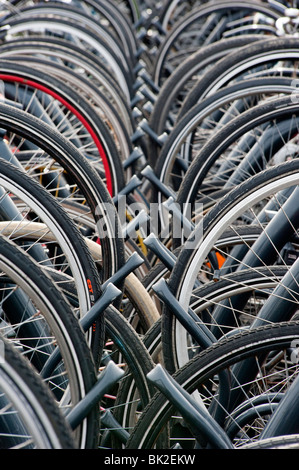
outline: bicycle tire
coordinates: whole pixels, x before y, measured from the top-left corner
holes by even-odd
[[[165,70],[165,65],[167,62],[167,56],[172,47],[175,47],[175,42],[188,31],[188,27],[195,25],[197,21],[201,20],[206,16],[217,13],[224,17],[226,12],[231,14],[233,11],[240,12],[240,10],[244,9],[244,11],[249,13],[258,12],[263,13],[265,16],[274,20],[281,16],[277,13],[270,9],[268,5],[264,5],[258,2],[251,1],[246,3],[238,4],[231,1],[226,2],[210,3],[206,3],[199,7],[193,10],[179,21],[176,26],[167,36],[163,42],[156,59],[154,68],[153,77],[156,84],[161,84],[163,77],[163,67]],[[197,37],[197,46],[205,43],[200,41],[200,37]],[[215,36],[214,40],[220,39],[222,31]],[[200,33],[200,26],[197,25],[197,33]],[[209,41],[210,42],[214,41],[212,35]],[[186,55],[187,53],[186,48],[184,50]]]
[[[240,78],[242,73],[250,73],[251,67],[265,63],[271,64],[271,60],[290,58],[296,58],[296,52],[298,43],[295,37],[285,37],[283,38],[265,39],[261,42],[251,44],[247,46],[243,46],[242,50],[234,53],[220,60],[213,68],[213,76],[210,70],[198,82],[193,88],[184,101],[178,119],[179,119],[202,98],[212,94],[221,87],[233,82],[231,81],[238,77]],[[249,74],[245,76],[249,79]]]
[[[80,401],[95,383],[96,379],[95,365],[83,331],[64,297],[48,275],[34,262],[30,256],[12,242],[1,237],[1,269],[18,285],[29,295],[39,309],[54,335],[64,362],[65,370],[68,374],[71,403],[74,405]],[[98,413],[95,408],[74,433],[79,447],[95,446],[98,422]],[[55,383],[53,382],[53,391],[55,394]],[[6,312],[11,316],[13,312]],[[23,338],[19,338],[21,345]]]
[[[237,199],[241,206],[250,199],[254,205],[253,195],[257,196],[257,200],[261,201],[268,189],[268,194],[275,194],[284,187],[294,187],[297,183],[297,170],[299,163],[296,158],[292,161],[284,163],[272,168],[264,171],[251,178],[231,191],[211,209],[198,225],[195,231],[190,237],[194,245],[184,246],[178,256],[177,261],[172,271],[169,281],[169,287],[171,291],[179,301],[183,308],[188,308],[192,291],[191,285],[194,286],[198,273],[203,269],[206,274],[209,270],[205,266],[205,261],[210,249],[217,245],[217,241],[228,227],[232,221],[238,217]],[[174,316],[169,308],[164,308],[162,317],[164,323],[162,327],[163,347],[165,364],[169,371],[175,371],[178,367],[177,362],[178,356],[186,363],[186,358],[183,360],[183,355],[182,350],[186,350],[186,346],[176,355],[173,354],[173,348],[179,338],[182,343],[184,336],[183,329],[179,328],[179,323],[175,320]],[[225,218],[231,209],[232,220],[229,221]],[[215,234],[217,223],[219,230],[218,235]],[[200,246],[200,250],[195,249],[195,245]],[[196,269],[194,263],[196,258],[197,267]],[[233,229],[237,235],[236,226]],[[252,207],[251,202],[248,207]],[[184,284],[185,288],[181,289]],[[172,343],[172,347],[168,346]]]
[[[75,36],[80,36],[89,47],[93,48],[93,52],[104,61],[105,65],[110,71],[125,94],[129,102],[132,96],[132,87],[131,78],[127,76],[127,73],[119,59],[111,49],[108,44],[100,39],[100,37],[82,27],[79,30],[76,26],[76,24],[60,18],[50,18],[46,16],[44,17],[36,17],[33,21],[29,18],[17,19],[9,21],[9,33],[7,38],[11,39],[29,30],[31,32],[37,33],[44,30],[48,32],[59,31],[67,32]]]
[[[86,0],[82,3],[83,5],[82,12],[94,17],[100,22],[105,24],[111,32],[120,42],[123,46],[129,59],[133,59],[137,49],[136,38],[132,26],[126,17],[127,16],[122,15],[113,3],[107,5],[100,1]],[[26,7],[26,1],[17,2],[18,9]],[[63,7],[69,8],[71,5],[63,5]],[[38,7],[42,6],[41,2]],[[57,4],[53,5],[57,7]]]
[[[101,225],[97,226],[101,240],[103,269],[102,274],[104,280],[108,279],[114,273],[123,265],[125,253],[123,240],[119,235],[119,221],[116,214],[111,222],[107,217],[110,216],[108,212],[101,213],[105,205],[112,209],[114,206],[109,194],[98,175],[86,162],[82,156],[73,145],[53,129],[27,113],[7,105],[1,104],[1,126],[11,132],[29,139],[36,145],[40,147],[59,163],[76,183],[84,195],[88,206],[92,213],[96,224],[104,216],[106,220],[107,229],[111,236],[101,236]]]
[[[296,95],[292,93],[288,96],[279,98],[260,104],[236,117],[214,136],[213,140],[208,141],[194,161],[194,166],[190,164],[190,172],[187,176],[188,170],[184,182],[181,186],[177,196],[177,203],[183,208],[183,202],[193,204],[195,200],[197,191],[205,180],[206,175],[221,154],[235,141],[249,131],[253,130],[264,123],[269,122],[275,123],[275,119],[282,121],[293,115],[296,116],[297,110]],[[265,167],[260,166],[261,170],[265,168],[267,161],[266,157],[262,164]],[[215,158],[213,158],[213,147],[218,150],[214,153]],[[216,136],[222,135],[218,142]],[[286,104],[285,113],[283,110],[285,103]],[[281,146],[285,143],[282,138]],[[232,133],[230,138],[228,132]],[[200,155],[206,154],[203,158]],[[269,154],[270,161],[272,154]],[[207,154],[204,152],[207,148]],[[252,165],[252,171],[255,171]],[[253,175],[249,173],[248,177]],[[231,184],[230,189],[234,186]],[[256,169],[257,173],[260,170]]]
[[[72,87],[52,74],[46,75],[41,71],[35,67],[31,67],[24,65],[18,61],[1,61],[1,79],[4,85],[10,84],[22,87],[24,83],[25,98],[30,89],[39,91],[57,100],[72,114],[82,123],[84,131],[90,134],[92,140],[98,151],[98,156],[104,167],[103,176],[107,178],[107,187],[110,194],[114,195],[125,185],[125,179],[118,151],[114,142],[104,123],[100,117],[90,106],[83,96],[79,96],[74,87]],[[22,94],[16,88],[16,99],[13,95],[14,90],[4,89],[4,93],[9,95],[9,99],[22,103]],[[85,152],[87,157],[92,159],[92,152],[89,156],[87,146]],[[34,112],[34,106],[30,108],[31,99],[29,102],[29,111]],[[25,110],[28,109],[28,104],[24,101]],[[40,117],[46,119],[45,114],[41,114]],[[76,134],[74,137],[73,143],[76,143]]]
[[[59,81],[64,83],[75,94],[80,97],[82,103],[88,103],[90,111],[87,115],[91,121],[96,109],[96,114],[101,122],[100,127],[104,132],[98,139],[95,133],[94,137],[95,144],[99,150],[99,155],[103,155],[104,166],[103,179],[104,181],[107,173],[107,179],[111,194],[116,194],[118,191],[117,187],[122,188],[127,180],[130,178],[129,169],[124,176],[123,165],[127,158],[131,155],[133,148],[129,133],[128,132],[126,126],[120,118],[117,110],[101,91],[88,79],[79,76],[70,69],[45,59],[29,57],[24,58],[16,55],[11,59],[20,65],[29,66],[43,72],[44,75],[49,75],[55,77]],[[92,161],[93,150],[89,153],[87,144],[84,145],[82,151]],[[77,127],[77,136],[75,136],[75,130],[71,138],[73,143],[79,140],[80,131]],[[112,139],[105,142],[106,130],[108,129]],[[13,90],[9,90],[10,97],[14,102]],[[115,182],[109,183],[110,178],[115,178]],[[100,164],[98,171],[102,174]],[[105,146],[109,150],[105,153]],[[71,118],[71,121],[75,127],[74,121]],[[25,88],[29,91],[29,85]]]
[[[284,324],[277,324],[274,326],[268,326],[248,331],[244,331],[229,338],[225,338],[201,353],[174,374],[174,379],[190,394],[199,389],[201,385],[208,384],[208,377],[214,377],[227,367],[231,366],[236,362],[257,353],[283,348],[284,341],[289,345],[294,337],[298,336],[298,322],[288,322]],[[157,440],[159,434],[172,415],[176,415],[175,409],[161,392],[157,392],[138,422],[129,439],[126,447],[130,449],[153,448]]]
[[[74,44],[66,40],[52,37],[48,37],[46,40],[40,37],[31,36],[27,38],[8,40],[0,46],[0,53],[2,58],[12,57],[13,58],[15,54],[27,57],[31,55],[37,56],[42,55],[51,58],[59,59],[67,66],[71,66],[71,70],[76,70],[79,66],[79,76],[83,69],[88,79],[98,87],[118,110],[124,122],[127,126],[128,132],[131,134],[134,124],[129,106],[127,100],[117,82],[101,61],[99,61],[95,55],[86,50],[84,51]]]
[[[195,159],[201,159],[201,164],[197,164],[198,174],[197,178],[202,182],[202,199],[206,196],[206,202],[212,205],[212,199],[223,186],[222,182],[215,178],[210,182],[207,177],[208,173],[205,169],[210,157],[206,155],[201,158],[200,155],[211,134],[213,134],[213,143],[218,131],[234,118],[249,108],[252,100],[252,106],[256,105],[259,100],[267,97],[268,92],[272,93],[291,94],[296,92],[296,88],[292,86],[292,79],[275,77],[258,79],[249,79],[221,89],[210,97],[205,98],[202,102],[196,105],[176,124],[167,141],[163,146],[155,166],[155,173],[162,183],[172,189],[179,192],[182,181],[184,180],[184,187],[181,191],[186,194],[187,190],[184,179],[189,167]],[[162,203],[164,198],[158,188],[153,188],[151,196],[153,202]],[[244,110],[242,106],[241,98],[244,98]],[[186,168],[180,164],[181,159]],[[213,112],[217,115],[215,121]],[[227,115],[224,114],[227,106]],[[179,162],[175,162],[178,157]],[[165,222],[161,221],[165,225]]]
[[[136,412],[139,416],[140,409],[143,409],[148,403],[154,392],[153,388],[146,379],[147,373],[151,371],[154,365],[146,347],[135,330],[121,314],[113,307],[109,307],[106,312],[106,320],[107,338],[112,338],[114,345],[111,352],[107,351],[108,357],[116,361],[115,354],[121,354],[122,361],[126,361],[125,374],[115,393],[116,397],[115,402],[111,402],[109,408],[114,417],[124,430],[129,431],[136,419]],[[114,438],[112,446],[117,448],[120,444],[117,438]],[[102,429],[103,435],[107,429]]]
[[[22,449],[76,449],[75,443],[72,435],[72,431],[60,410],[49,390],[42,381],[40,377],[16,349],[12,347],[10,343],[1,337],[1,343],[3,347],[3,361],[1,361],[1,399],[2,401],[4,392],[9,404],[12,398],[13,407],[18,415],[20,429],[25,428],[25,436],[13,436],[16,431],[15,427],[9,428],[11,436],[1,437],[1,448],[4,450],[11,440],[14,449]]]
[[[184,95],[188,93],[197,82],[200,76],[204,75],[205,71],[221,58],[236,48],[242,47],[250,43],[261,40],[260,35],[249,35],[232,38],[225,40],[220,40],[210,45],[204,46],[183,61],[173,72],[160,88],[158,97],[154,104],[152,112],[149,121],[151,128],[158,136],[165,132],[170,133],[177,121],[176,117],[178,116],[180,107],[184,101]],[[151,159],[150,163],[156,162],[157,156],[160,152],[155,142],[151,142],[152,148],[155,153],[153,157],[149,155]],[[177,108],[174,109],[174,103]]]

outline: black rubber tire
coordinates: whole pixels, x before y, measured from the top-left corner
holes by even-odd
[[[290,345],[293,339],[297,340],[299,333],[299,326],[298,322],[288,322],[283,324],[279,324],[258,328],[254,330],[246,330],[229,338],[225,338],[201,353],[174,374],[174,379],[190,394],[199,388],[210,377],[214,377],[222,370],[240,361],[253,355],[267,351],[272,351]],[[126,447],[129,449],[153,448],[159,435],[172,415],[176,414],[175,408],[172,405],[161,392],[157,392],[138,422],[129,439]]]

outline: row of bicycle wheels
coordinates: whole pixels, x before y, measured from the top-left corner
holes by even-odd
[[[241,6],[232,1],[192,2],[176,1],[153,2],[84,0],[79,2],[38,2],[12,0],[1,5],[0,76],[0,193],[1,334],[0,347],[0,448],[161,449],[211,449],[297,448],[299,444],[298,401],[298,348],[299,344],[298,303],[298,119],[299,103],[297,68],[299,45],[296,32],[299,14],[295,3],[248,1]]]

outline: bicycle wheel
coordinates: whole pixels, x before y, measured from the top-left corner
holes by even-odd
[[[37,264],[29,255],[10,241],[1,237],[1,305],[3,313],[1,327],[1,334],[17,345],[35,368],[41,373],[43,365],[49,356],[58,348],[61,356],[61,360],[48,376],[43,377],[62,409],[68,409],[81,401],[95,383],[96,379],[95,366],[82,329],[64,297],[48,275]],[[80,424],[75,431],[74,437],[79,447],[95,447],[98,422],[98,411],[96,407]]]
[[[124,294],[120,308],[121,312],[128,321],[139,334],[143,334],[157,321],[160,316],[160,313],[155,303],[147,290],[147,286],[141,281],[142,273],[138,277],[134,271],[125,277],[123,290]],[[95,262],[101,264],[101,248],[99,244],[87,238],[86,241],[90,252]]]
[[[178,120],[193,106],[199,102],[199,100],[211,95],[222,87],[231,84],[244,78],[255,78],[259,76],[283,76],[292,77],[294,70],[293,62],[297,60],[297,54],[298,42],[296,37],[286,37],[282,38],[266,38],[261,42],[255,43],[245,46],[241,50],[219,60],[212,69],[208,71],[194,86],[184,101],[179,113]]]
[[[87,0],[76,5],[76,11],[82,13],[82,20],[85,15],[89,15],[95,22],[95,20],[109,30],[114,37],[117,38],[128,58],[134,65],[134,60],[137,48],[136,39],[133,29],[130,23],[127,19],[125,15],[122,15],[113,3],[107,4],[101,1]],[[61,5],[48,2],[45,6],[39,1],[39,8],[51,7],[58,7],[59,11],[68,13],[68,11],[74,11],[74,5],[69,5],[65,4]],[[16,2],[19,11],[24,11],[24,7],[27,8],[31,6],[26,0]]]
[[[6,98],[21,104],[24,110],[34,115],[45,122],[55,127],[82,151],[91,164],[93,163],[106,183],[109,193],[114,196],[125,184],[125,180],[119,155],[116,145],[101,118],[95,111],[84,97],[84,93],[79,95],[74,84],[68,84],[66,80],[62,81],[52,74],[47,75],[33,67],[27,67],[20,62],[8,61],[1,61],[1,78],[3,85],[3,93]],[[63,71],[60,72],[63,78]],[[40,63],[39,68],[43,68]]]
[[[112,306],[108,306],[104,311],[105,329],[105,342],[103,350],[103,354],[99,363],[98,368],[101,372],[112,361],[120,367],[124,371],[124,375],[120,382],[111,385],[108,393],[104,395],[99,403],[100,411],[105,414],[109,413],[112,417],[113,422],[118,424],[125,432],[135,422],[142,408],[145,407],[153,393],[153,388],[147,383],[146,378],[147,373],[153,368],[153,362],[147,349],[143,343],[140,334],[136,332],[122,313]],[[110,423],[100,419],[101,427],[99,434],[99,445],[117,446],[123,442],[119,438],[117,431]],[[72,282],[66,282],[63,289],[63,292],[72,306],[77,306],[77,296]],[[47,380],[52,371],[56,366],[57,361],[55,356],[52,357],[43,365],[42,372],[42,376]],[[63,281],[64,276],[59,272],[54,278]]]
[[[77,149],[67,140],[52,128],[29,114],[13,107],[1,104],[1,127],[7,131],[7,139],[10,145],[10,149],[20,162],[23,152],[20,151],[23,143],[34,144],[34,150],[29,153],[33,165],[32,169],[28,168],[26,173],[38,178],[54,166],[54,177],[44,185],[49,185],[49,190],[53,191],[54,195],[60,196],[59,189],[59,178],[68,179],[67,195],[76,199],[88,207],[95,221],[97,232],[96,237],[100,239],[102,250],[102,281],[106,280],[124,264],[124,245],[119,226],[120,222],[113,203],[108,192],[99,176],[92,168]],[[25,163],[29,163],[27,150],[25,146]]]
[[[269,7],[258,2],[248,2],[241,5],[230,1],[226,2],[208,3],[196,8],[180,20],[170,32],[163,42],[158,52],[154,67],[153,78],[156,84],[161,85],[167,76],[168,77],[177,64],[176,59],[176,53],[171,51],[179,51],[183,50],[186,58],[188,51],[194,52],[200,45],[209,44],[225,36],[225,33],[241,25],[245,18],[250,23],[256,13],[260,13],[272,23],[273,28],[272,33],[276,32],[274,22],[280,15]],[[256,33],[253,28],[251,33]]]
[[[90,34],[108,47],[118,59],[124,69],[129,76],[131,73],[130,67],[132,58],[124,52],[126,47],[121,43],[119,38],[104,23],[95,18],[95,15],[91,15],[79,8],[73,5],[66,5],[48,2],[34,7],[30,6],[18,8],[18,15],[12,14],[5,18],[5,22],[14,23],[15,20],[22,19],[30,19],[30,20],[51,18],[54,20],[61,20],[70,26],[79,25],[81,30],[86,32],[84,33],[89,36]],[[75,36],[79,33],[74,32]]]
[[[19,39],[8,40],[0,46],[0,56],[5,59],[9,57],[13,58],[15,55],[25,57],[44,57],[53,60],[57,63],[61,63],[80,76],[84,75],[111,102],[118,111],[130,135],[133,133],[134,123],[131,114],[131,110],[123,93],[117,82],[102,62],[98,60],[96,56],[88,51],[82,49],[69,41],[48,36],[46,40],[41,37],[30,36]]]
[[[212,173],[216,172],[216,166],[209,169],[211,175],[204,169],[208,167],[209,157],[207,153],[201,158],[200,153],[210,138],[214,143],[216,133],[237,116],[263,101],[284,94],[291,94],[296,92],[292,79],[275,77],[246,80],[231,86],[223,88],[194,107],[179,122],[172,131],[166,143],[164,144],[155,167],[155,172],[161,182],[175,193],[179,192],[181,184],[192,162],[197,159],[201,159],[201,163],[197,165],[198,177],[202,183],[202,193],[201,198],[210,198],[212,204],[212,195],[223,188],[222,179],[224,180],[225,174],[213,177]],[[162,203],[165,198],[159,188],[153,187],[151,194],[153,202]],[[187,189],[184,184],[182,190],[186,195]],[[166,225],[162,213],[162,226]]]
[[[154,393],[154,388],[146,381],[146,376],[152,369],[154,365],[150,355],[141,338],[135,330],[121,314],[114,307],[109,307],[105,313],[106,319],[106,336],[107,340],[103,365],[106,361],[111,359],[118,364],[124,369],[125,374],[120,383],[110,393],[106,403],[104,399],[101,404],[105,411],[109,410],[118,424],[128,433],[135,424],[143,408],[147,405]],[[113,448],[122,447],[123,443],[113,429],[111,431],[103,425],[101,429],[100,442],[100,446],[108,446],[107,432],[109,436],[109,445]]]
[[[128,21],[119,12],[117,8],[112,4],[107,5],[103,2],[90,0],[86,0],[77,5],[71,4],[59,4],[52,2],[39,3],[38,8],[32,9],[31,5],[27,6],[25,5],[19,6],[18,15],[28,15],[40,13],[66,17],[70,20],[78,22],[79,25],[81,22],[84,27],[98,32],[103,31],[103,38],[105,31],[109,32],[113,41],[117,44],[113,47],[120,50],[127,59],[128,64],[132,69],[136,63],[136,55],[137,49],[136,38],[132,30]],[[112,44],[111,39],[108,43]]]
[[[137,22],[140,17],[142,10],[140,4],[140,2],[135,0],[114,0],[113,4],[114,3],[117,5],[121,12],[123,12],[129,19],[133,26],[134,26],[135,22]]]
[[[88,29],[81,25],[79,30],[76,23],[62,17],[51,17],[51,15],[46,15],[38,14],[33,18],[29,15],[21,18],[9,19],[9,31],[5,37],[9,40],[21,35],[25,37],[33,33],[44,38],[48,36],[59,35],[65,38],[67,33],[71,37],[76,38],[76,43],[83,49],[85,48],[93,53],[102,60],[123,91],[129,102],[133,95],[132,87],[133,83],[130,70],[128,70],[128,65],[125,58],[118,54],[110,45],[110,40],[113,44],[113,38],[107,32],[106,40],[94,31]],[[34,8],[33,12],[39,13]]]
[[[72,436],[72,432],[65,418],[60,411],[53,397],[36,372],[11,344],[1,337],[1,349],[3,353],[1,360],[0,388],[1,416],[1,431],[0,435],[1,449],[75,449],[75,443]]]
[[[235,432],[230,435],[233,448],[241,448],[245,444],[258,440],[262,430],[276,408],[275,403],[280,400],[283,395],[288,393],[288,388],[298,375],[298,366],[290,360],[287,350],[298,335],[298,322],[288,322],[284,324],[270,325],[236,334],[229,338],[224,338],[216,344],[201,353],[174,374],[174,379],[190,394],[195,394],[195,399],[200,396],[203,404],[215,420],[215,429],[217,421],[213,412],[221,399],[221,406],[224,416],[222,418],[223,428],[227,433],[229,422],[235,425]],[[159,435],[170,436],[167,441],[169,448],[178,443],[182,448],[189,449],[203,447],[213,448],[213,442],[210,437],[202,431],[201,442],[196,441],[181,415],[167,398],[159,391],[152,400],[138,422],[127,444],[127,448],[159,448]],[[225,392],[220,398],[219,391],[221,374],[227,374],[234,381],[234,369],[239,363],[250,357],[257,365],[261,380],[257,376],[244,386],[236,384],[236,388],[242,397],[241,402],[244,408],[229,410],[224,399]],[[247,409],[246,418],[241,422],[241,413]],[[263,405],[266,412],[259,408],[258,404]],[[271,361],[275,355],[277,360]],[[230,396],[230,388],[226,393]]]
[[[219,40],[212,44],[203,46],[198,50],[189,56],[178,65],[161,87],[149,119],[149,123],[152,130],[159,136],[164,132],[170,133],[175,126],[181,107],[188,94],[195,85],[200,77],[221,58],[234,50],[250,43],[261,40],[260,35],[248,35],[232,38]],[[161,150],[152,138],[150,144],[151,151],[154,155],[149,154],[150,162],[152,166],[155,162]]]
[[[251,269],[255,270],[259,266],[267,266],[279,263],[287,266],[287,261],[283,256],[283,250],[292,239],[294,232],[296,214],[290,215],[285,210],[284,202],[289,200],[283,192],[290,191],[293,196],[297,183],[298,162],[295,158],[293,161],[283,163],[271,169],[266,170],[251,178],[231,191],[211,209],[198,225],[189,240],[190,244],[186,244],[179,254],[176,263],[169,280],[169,288],[185,310],[190,306],[197,280],[200,284],[214,279],[221,280],[222,272],[224,276],[232,270]],[[173,371],[188,361],[189,353],[189,341],[185,330],[172,312],[170,308],[165,308],[162,315],[163,323],[162,331],[164,350],[164,358],[166,367]],[[249,244],[242,235],[245,226],[250,228],[251,223],[260,227],[261,233],[254,245]],[[281,238],[278,231],[275,238],[271,231],[277,222],[273,218],[272,225],[267,212],[268,208],[282,218],[285,231]],[[223,245],[220,240],[228,229],[234,234],[234,240],[232,248],[225,237]],[[258,243],[266,238],[271,246],[268,252],[261,252]],[[214,266],[209,253],[218,253],[222,261]],[[241,251],[235,245],[236,241],[241,244]],[[246,253],[252,257],[251,261],[245,258]],[[292,198],[289,203],[291,208]]]
[[[48,102],[45,110],[40,110],[42,119],[46,120],[54,115],[54,123],[61,132],[67,135],[70,140],[79,147],[86,156],[97,168],[103,180],[106,181],[112,195],[118,191],[117,187],[122,188],[125,182],[125,176],[122,168],[126,161],[133,151],[133,147],[130,136],[117,111],[107,98],[89,80],[79,76],[64,66],[44,59],[38,58],[14,56],[13,60],[17,61],[19,65],[29,66],[53,77],[62,82],[87,105],[86,108],[88,120],[78,114],[79,120],[88,127],[87,121],[92,119],[92,114],[100,121],[101,135],[93,134],[92,130],[88,131],[91,135],[90,143],[89,145],[86,131],[80,130],[75,118],[70,115],[68,120],[65,115],[60,115],[64,121],[63,125],[61,120],[53,110],[55,107]],[[37,104],[34,93],[27,84],[25,96],[23,95],[23,109],[27,109],[39,118],[39,111],[35,112]],[[22,87],[9,84],[6,94],[10,96],[11,101],[22,101],[18,96],[18,92],[22,92]],[[42,99],[41,92],[38,92],[38,100],[44,105],[46,101]],[[126,172],[126,181],[131,177],[129,167]],[[31,105],[26,107],[30,96]],[[94,148],[98,148],[98,159]],[[107,128],[110,135],[106,140]],[[59,106],[63,113],[63,105]],[[115,182],[109,182],[115,178]]]
[[[217,188],[229,190],[239,183],[269,166],[272,166],[287,159],[296,157],[297,107],[295,94],[291,92],[290,96],[270,100],[254,107],[227,123],[201,150],[191,165],[177,195],[177,203],[183,208],[183,203],[192,205],[205,195],[212,200],[214,193],[217,198]],[[286,104],[285,112],[282,110]]]
[[[78,317],[83,317],[89,310],[102,293],[100,278],[96,265],[86,244],[79,230],[55,198],[36,181],[31,179],[28,175],[8,162],[0,159],[1,175],[1,219],[2,223],[0,231],[18,244],[50,272],[54,270],[64,273],[68,276],[69,282],[74,281],[78,298],[78,305],[77,310]],[[93,331],[88,334],[90,346],[95,358],[101,355],[103,346],[104,325],[103,318],[95,323]]]

